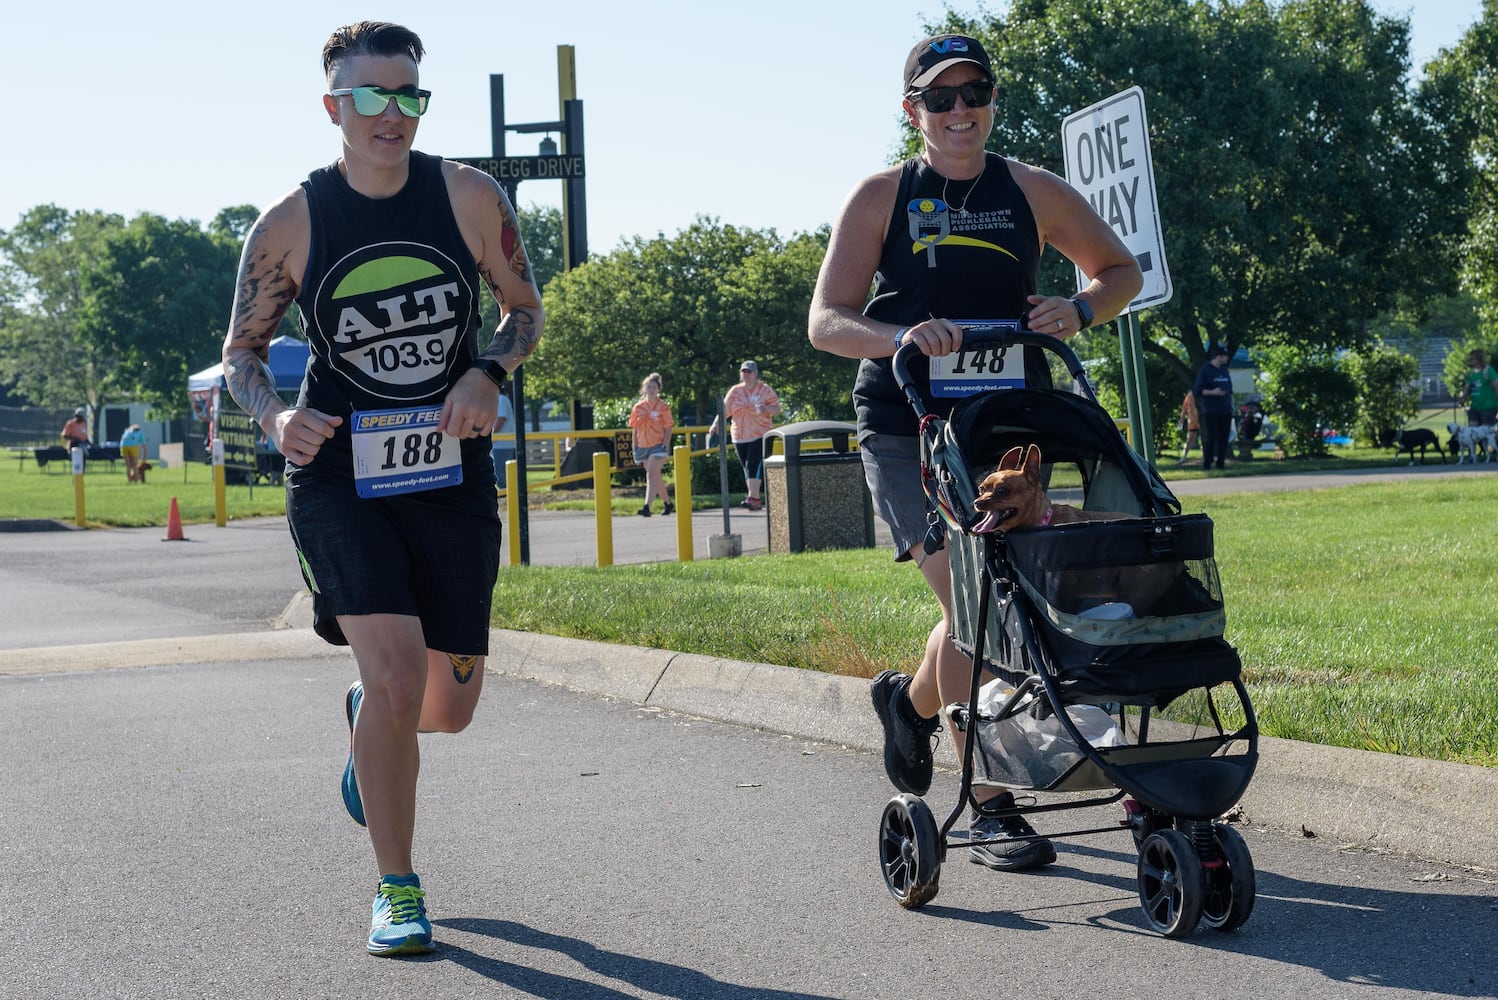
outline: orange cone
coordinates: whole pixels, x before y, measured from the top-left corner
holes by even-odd
[[[186,540],[183,532],[177,498],[173,495],[170,504],[168,523],[166,541],[175,541]]]

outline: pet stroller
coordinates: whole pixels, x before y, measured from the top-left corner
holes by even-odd
[[[965,736],[959,801],[941,826],[919,796],[897,794],[882,813],[878,848],[886,886],[902,906],[916,910],[937,895],[941,864],[951,847],[988,842],[948,837],[965,806],[998,817],[1098,806],[1122,800],[1124,818],[1115,825],[1047,834],[1053,839],[1129,829],[1136,845],[1138,896],[1149,926],[1168,937],[1185,937],[1200,923],[1228,932],[1247,920],[1256,897],[1253,861],[1241,835],[1219,819],[1240,800],[1256,767],[1258,730],[1236,652],[1223,638],[1225,616],[1207,515],[1185,515],[1164,481],[1130,449],[1112,418],[1100,407],[1075,354],[1060,340],[1003,323],[967,324],[962,352],[932,360],[925,390],[917,387],[908,368],[919,352],[907,344],[893,359],[895,376],[921,420],[922,472],[932,519],[945,521],[953,594],[952,640],[973,662],[969,701],[947,706],[948,717]],[[1038,445],[1049,477],[1077,470],[1084,510],[1122,512],[1122,518],[977,533],[976,485],[1010,448]],[[999,388],[1024,354],[1064,367],[1071,389]],[[1073,794],[1053,802],[980,808],[974,790],[985,787]],[[978,390],[957,402],[946,420],[928,413],[927,395],[964,396],[964,386]]]

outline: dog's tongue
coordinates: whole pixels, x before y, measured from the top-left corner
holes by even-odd
[[[995,530],[998,524],[999,520],[997,513],[993,512],[985,512],[983,518],[971,529],[973,533],[989,533]]]

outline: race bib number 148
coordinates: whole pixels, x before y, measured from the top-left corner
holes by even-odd
[[[361,498],[381,497],[428,490],[459,484],[463,481],[460,444],[457,438],[436,429],[441,413],[440,408],[420,408],[353,412],[351,433],[356,491]]]

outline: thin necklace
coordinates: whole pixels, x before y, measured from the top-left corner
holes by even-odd
[[[966,214],[966,205],[980,182],[986,170],[987,159],[985,154],[982,166],[979,173],[963,197],[962,205],[954,207],[958,214]],[[951,178],[944,178],[943,193],[942,200],[949,208],[953,207],[947,195],[947,188]]]

